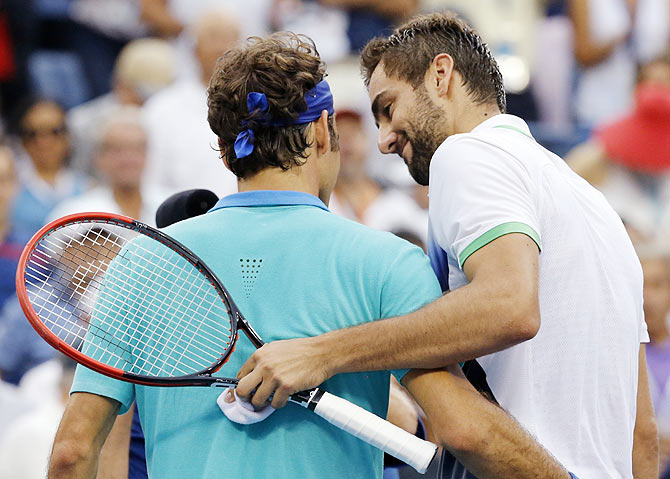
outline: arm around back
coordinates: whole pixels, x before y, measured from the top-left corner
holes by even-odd
[[[255,351],[238,372],[238,377],[243,378],[238,386],[238,395],[249,398],[254,390],[253,403],[261,406],[274,390],[273,407],[284,406],[289,394],[314,387],[336,374],[348,372],[411,368],[436,368],[496,352],[532,338],[538,331],[540,322],[538,292],[538,248],[534,241],[524,234],[514,233],[499,237],[470,255],[464,265],[469,284],[437,299],[432,303],[410,314],[334,331],[312,338],[301,338],[270,343]]]

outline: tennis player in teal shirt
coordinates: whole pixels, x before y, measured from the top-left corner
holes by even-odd
[[[422,250],[388,233],[376,231],[329,213],[327,205],[338,174],[339,156],[332,96],[324,79],[325,69],[311,40],[291,34],[278,34],[231,49],[219,62],[208,91],[209,123],[219,139],[223,162],[238,177],[239,193],[221,199],[209,213],[173,225],[164,231],[198,255],[227,287],[239,308],[265,341],[312,336],[365,321],[373,321],[412,312],[440,295],[440,287]],[[49,478],[94,478],[100,450],[117,414],[125,412],[135,399],[146,438],[148,476],[161,479],[246,478],[382,478],[382,452],[333,426],[308,411],[293,404],[276,411],[262,421],[248,425],[235,424],[224,415],[216,402],[222,390],[190,387],[159,388],[119,382],[79,366],[68,403],[54,443],[49,472]],[[479,417],[490,426],[511,423],[515,441],[530,455],[543,452],[505,413],[478,394],[456,368],[455,372],[377,371],[335,376],[324,383],[322,388],[384,417],[387,411],[391,373],[402,380],[428,414],[439,441],[447,447],[457,443],[448,426],[449,419]],[[242,334],[230,359],[217,374],[233,376],[255,349]]]
[[[301,129],[312,144],[305,149],[307,159],[297,159],[287,171],[271,166],[240,182],[241,191],[254,183],[267,190],[253,188],[224,198],[207,214],[172,225],[164,231],[190,249],[204,261],[227,287],[236,303],[266,341],[317,335],[331,330],[358,324],[363,317],[370,321],[413,311],[439,296],[441,291],[426,256],[419,248],[388,233],[375,231],[331,213],[326,206],[339,169],[339,155],[332,123],[332,97],[319,64],[294,103],[298,118],[274,130]],[[80,367],[73,383],[71,404],[78,398],[96,396],[113,405],[114,413],[124,413],[135,399],[146,438],[147,465],[150,477],[169,478],[251,477],[256,478],[330,477],[365,478],[382,477],[382,452],[331,425],[309,411],[295,405],[276,412],[260,423],[242,426],[227,420],[216,403],[221,390],[210,388],[164,388],[140,386],[114,380]],[[379,371],[334,377],[322,387],[385,418],[388,406],[390,371]],[[230,359],[218,374],[233,377],[255,347],[242,335]],[[319,101],[303,112],[298,111],[302,96]],[[315,121],[322,123],[321,140],[309,125]],[[261,133],[256,131],[257,150],[263,148]],[[394,371],[399,381],[406,371]],[[241,157],[238,162],[253,162],[252,158]],[[210,103],[215,86],[210,87]]]

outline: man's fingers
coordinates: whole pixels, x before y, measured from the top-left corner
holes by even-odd
[[[255,369],[256,363],[254,355],[252,354],[242,366],[239,370],[236,376],[237,379],[241,379],[249,374]]]
[[[255,390],[258,388],[262,381],[262,376],[260,372],[254,370],[240,379],[236,388],[237,394],[239,397],[251,403],[251,398]]]
[[[256,391],[252,393],[251,403],[257,408],[261,408],[266,406],[269,404],[271,395],[272,395],[275,389],[275,383],[266,379],[261,382]]]
[[[291,388],[285,387],[280,387],[275,390],[272,398],[271,406],[276,409],[283,407],[286,405],[291,394],[295,392]]]

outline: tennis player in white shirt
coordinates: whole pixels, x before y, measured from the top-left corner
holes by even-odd
[[[399,367],[434,368],[478,358],[481,366],[476,383],[510,413],[577,478],[653,479],[658,478],[658,444],[647,379],[644,346],[648,339],[642,308],[642,270],[622,223],[600,193],[570,170],[561,159],[536,143],[523,119],[505,114],[505,94],[498,66],[479,36],[452,14],[434,14],[415,18],[397,29],[391,37],[372,40],[362,52],[362,66],[379,132],[378,146],[383,153],[401,155],[417,183],[429,185],[430,216],[429,250],[432,264],[447,294],[413,314],[328,333],[318,337],[270,343],[252,355],[239,372],[238,394],[261,406],[273,391],[272,406],[282,406],[293,392],[316,386],[334,374]],[[444,471],[445,477],[476,477],[456,463]],[[501,451],[500,461],[511,460],[521,451]]]

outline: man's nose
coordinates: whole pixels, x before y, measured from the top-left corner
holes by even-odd
[[[381,153],[386,154],[394,153],[397,145],[398,136],[390,127],[386,126],[380,126],[378,136],[378,147]]]

